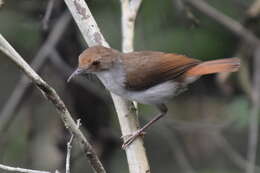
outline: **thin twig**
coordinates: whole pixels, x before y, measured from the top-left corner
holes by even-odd
[[[56,24],[46,40],[42,46],[33,60],[31,64],[34,70],[39,71],[46,61],[48,56],[50,52],[56,45],[61,38],[61,37],[65,30],[67,25],[68,25],[71,18],[68,12],[64,12],[59,19],[58,19]],[[30,80],[24,75],[22,75],[22,76],[16,87],[4,106],[1,111],[0,122],[0,136],[7,130],[11,123],[14,118],[17,114],[14,114],[24,95],[24,94],[31,84]]]
[[[90,143],[87,140],[83,134],[77,127],[76,123],[75,122],[72,118],[70,113],[64,103],[53,88],[48,85],[26,62],[24,60],[15,50],[4,38],[1,34],[0,37],[0,50],[4,52],[25,74],[29,77],[36,87],[40,90],[47,100],[51,102],[55,107],[64,123],[66,128],[73,134],[77,137],[77,139],[83,150],[85,155],[88,159],[94,171],[98,173],[104,173],[106,172],[98,157]]]
[[[49,21],[53,10],[54,4],[54,0],[49,0],[47,6],[45,14],[43,20],[42,19],[43,30],[48,30],[49,26]]]
[[[239,168],[244,171],[245,169],[246,171],[247,166],[251,164],[250,162],[249,162],[245,159],[235,150],[234,149],[231,145],[225,138],[221,133],[222,132],[217,132],[213,134],[215,135],[213,139],[215,139],[216,142],[215,142],[226,155],[230,160],[232,162]],[[256,166],[255,168],[257,172],[260,172],[260,167]]]
[[[175,130],[175,129],[183,131],[184,130],[187,132],[192,132],[195,130],[199,130],[205,133],[210,133],[215,136],[212,138],[215,139],[216,142],[215,142],[218,147],[225,153],[232,163],[233,162],[239,168],[243,170],[246,170],[247,166],[251,165],[252,164],[245,159],[236,151],[235,151],[231,145],[225,138],[221,133],[221,131],[225,128],[230,126],[233,121],[229,120],[225,121],[222,125],[216,125],[209,123],[204,122],[196,123],[190,123],[182,121],[174,121],[168,118],[167,120],[164,120],[164,122],[168,128]],[[256,165],[256,171],[259,172],[260,168]]]
[[[15,172],[28,173],[50,173],[52,172],[44,171],[34,170],[22,168],[16,167],[12,167],[0,164],[0,169],[11,172]]]
[[[74,138],[74,134],[71,134],[71,137],[68,143],[67,144],[67,149],[66,164],[66,173],[70,173],[70,161],[71,155],[72,143]],[[77,128],[79,129],[81,124],[80,121],[80,119],[78,119],[77,122]]]
[[[108,43],[106,42],[97,25],[85,1],[83,0],[65,0],[65,1],[75,20],[85,40],[90,47],[96,45],[101,45],[109,47]],[[130,173],[135,173],[139,172],[142,173],[146,173],[151,172],[147,166],[147,159],[142,140],[138,139],[128,147],[126,148],[126,152],[129,164]],[[111,93],[111,94],[118,117],[131,117],[135,117],[131,109],[132,105],[128,102],[122,98],[116,95]],[[136,127],[136,121],[128,121],[128,119],[124,119],[124,121],[120,121],[121,130],[123,128]],[[127,131],[126,129],[121,131]]]

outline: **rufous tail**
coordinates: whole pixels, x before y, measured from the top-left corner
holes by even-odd
[[[226,59],[222,59],[209,61],[203,62],[193,67],[186,72],[185,75],[189,77],[193,76],[197,76],[209,74],[215,73],[228,72],[233,72],[238,71],[238,70],[240,66],[240,59],[238,58],[228,58]]]

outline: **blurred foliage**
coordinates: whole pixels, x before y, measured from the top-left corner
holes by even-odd
[[[248,99],[244,97],[237,97],[234,101],[229,104],[227,108],[227,115],[231,115],[235,117],[232,118],[238,121],[234,124],[234,126],[235,128],[242,129],[246,128],[248,125],[249,117],[244,115],[249,115],[250,111],[250,107]]]

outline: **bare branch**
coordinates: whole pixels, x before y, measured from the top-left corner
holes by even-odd
[[[244,171],[245,169],[246,171],[247,166],[251,164],[250,162],[249,162],[245,159],[236,151],[234,149],[230,144],[220,132],[218,132],[214,133],[215,137],[212,139],[215,139],[216,143],[220,148],[226,155],[230,160],[231,161],[239,168]],[[260,169],[257,165],[256,167],[255,166],[256,170],[258,173],[260,170]]]
[[[109,45],[104,38],[99,29],[99,28],[88,7],[84,0],[65,0],[65,2],[69,9],[81,32],[83,36],[89,47],[96,45],[102,45],[106,47],[109,47]]]
[[[46,40],[31,63],[31,66],[37,71],[41,68],[46,61],[50,52],[56,45],[60,39],[66,28],[71,18],[68,12],[63,12],[65,13],[61,16]],[[11,123],[14,118],[17,114],[14,114],[18,106],[22,99],[24,94],[31,84],[30,80],[24,75],[23,75],[9,98],[3,108],[0,115],[0,136],[6,130],[7,130]]]
[[[142,2],[142,0],[121,0],[121,7],[122,15],[121,19],[122,35],[122,52],[131,52],[135,49],[133,47],[134,39],[134,33],[135,21],[137,14],[139,8]],[[143,173],[150,172],[150,169],[148,161],[145,150],[143,146],[143,140],[142,138],[138,138],[131,144],[126,149],[126,150],[128,161],[129,169],[130,173],[134,173],[138,172]],[[137,112],[132,111],[132,112],[128,111],[130,115],[126,116],[121,114],[122,115],[118,115],[119,120],[122,133],[123,136],[127,136],[130,134],[132,134],[138,129],[139,125],[138,118],[136,114]],[[128,103],[129,105],[132,103]]]
[[[106,172],[101,163],[97,155],[90,144],[87,140],[83,134],[78,128],[75,122],[72,118],[70,113],[63,102],[58,95],[55,90],[51,87],[32,69],[24,60],[15,50],[4,38],[1,34],[0,37],[0,50],[4,52],[32,81],[45,97],[47,99],[54,105],[64,123],[66,128],[73,134],[77,137],[77,139],[83,150],[85,155],[88,159],[94,171],[98,173],[104,173]]]
[[[70,10],[85,40],[90,47],[96,45],[101,45],[109,47],[108,43],[106,42],[97,25],[87,5],[84,0],[64,0]],[[134,173],[138,172],[143,173],[150,172],[146,155],[143,145],[142,139],[136,139],[128,148],[127,146],[126,152],[128,160],[129,165],[130,173]],[[136,118],[131,110],[132,105],[120,97],[111,93],[115,108],[116,109],[120,124],[123,135],[125,135],[125,132],[132,132],[137,129]]]
[[[238,22],[231,18],[225,15],[209,5],[205,2],[202,0],[184,0],[188,3],[209,17],[213,19],[228,29],[232,32],[239,37],[243,39],[249,43],[251,43],[252,46],[255,47],[259,46],[260,42],[258,38],[250,31]]]
[[[130,10],[132,11],[132,15],[136,16],[140,7],[142,3],[142,0],[132,0],[128,3],[130,3]],[[133,22],[135,22],[134,20]]]
[[[71,82],[75,83],[81,86],[87,90],[88,91],[94,94],[100,99],[102,99],[106,101],[107,102],[112,102],[110,98],[109,100],[107,97],[108,95],[107,93],[103,88],[99,87],[92,82],[84,80],[84,79],[80,76],[71,81]],[[51,52],[50,56],[51,56],[50,60],[51,62],[59,71],[64,77],[66,79],[68,78],[75,69],[71,68],[61,57],[61,56],[57,50],[53,49]]]
[[[47,6],[46,10],[42,23],[43,26],[43,30],[47,30],[49,27],[49,22],[52,12],[54,4],[54,0],[49,0]]]
[[[122,48],[123,52],[127,53],[128,52],[132,52],[134,48],[133,49],[134,33],[135,21],[139,7],[140,7],[142,0],[131,0],[129,3],[129,0],[121,0],[122,16],[122,21],[121,19],[122,25]]]
[[[16,167],[17,168],[13,167],[12,167],[0,164],[0,169],[11,172],[15,172],[28,173],[50,173],[52,172],[43,171],[35,170],[27,169]]]
[[[72,143],[74,138],[74,134],[71,134],[71,137],[68,143],[67,144],[67,149],[66,164],[66,173],[70,173],[70,161],[71,155]],[[80,124],[80,119],[78,119],[77,122],[77,127],[79,130]]]

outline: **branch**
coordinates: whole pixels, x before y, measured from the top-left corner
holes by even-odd
[[[128,52],[132,52],[134,48],[133,49],[134,33],[135,21],[139,7],[140,7],[142,0],[131,0],[129,3],[129,0],[121,0],[122,18],[121,23],[122,21],[122,51],[126,53]]]
[[[213,134],[215,134],[215,137],[213,138],[218,146],[234,164],[242,170],[246,170],[247,166],[251,164],[250,162],[245,159],[236,151],[235,151],[231,145],[225,138],[221,133],[222,132],[217,132]],[[260,169],[257,165],[256,167],[255,166],[256,170],[258,173],[260,170]]]
[[[71,13],[81,32],[83,37],[87,43],[89,47],[96,45],[102,45],[106,47],[109,47],[109,45],[104,38],[99,29],[99,28],[88,7],[84,0],[64,0]]]
[[[121,6],[122,16],[121,20],[122,34],[122,52],[127,53],[127,52],[131,52],[134,50],[133,46],[134,38],[135,18],[136,20],[137,13],[142,2],[142,0],[121,0]],[[137,138],[130,146],[126,147],[126,151],[128,160],[128,162],[130,173],[134,173],[139,172],[143,173],[150,172],[150,169],[148,161],[146,154],[145,149],[143,146],[143,139],[141,138]],[[128,116],[123,115],[123,116],[119,114],[118,116],[123,137],[124,136],[128,136],[129,134],[133,134],[137,129],[138,131],[139,124],[137,115],[137,111],[129,111]],[[137,108],[137,104],[136,103],[135,108]],[[131,105],[130,101],[128,104]]]
[[[42,93],[48,101],[50,101],[55,107],[60,116],[64,123],[66,128],[73,134],[75,135],[83,150],[85,155],[88,159],[93,169],[98,173],[105,173],[105,171],[100,161],[92,147],[83,134],[78,128],[75,122],[72,118],[70,113],[63,102],[54,89],[47,84],[25,61],[24,60],[15,50],[4,38],[0,33],[0,50],[4,53],[19,67]]]
[[[238,22],[231,18],[218,11],[218,10],[212,7],[202,0],[185,0],[186,2],[198,10],[206,15],[219,23],[228,29],[233,33],[239,37],[243,39],[249,43],[254,47],[258,47],[260,43],[259,39],[250,31]]]
[[[0,169],[7,171],[14,172],[29,173],[52,173],[50,172],[44,171],[34,170],[21,168],[17,167],[17,168],[4,165],[0,164]]]
[[[71,134],[71,137],[68,143],[67,144],[67,149],[66,164],[66,173],[70,173],[70,161],[71,155],[72,143],[74,139],[74,134]],[[80,126],[80,119],[78,119],[77,122],[77,128],[81,127]]]
[[[46,12],[45,12],[43,20],[42,19],[43,30],[47,30],[49,27],[49,21],[53,10],[54,4],[54,0],[49,0],[47,4]]]
[[[70,82],[77,83],[75,84],[79,85],[88,91],[94,94],[95,94],[95,96],[106,101],[107,102],[112,102],[111,99],[108,99],[107,96],[108,95],[106,91],[103,88],[99,87],[92,82],[90,81],[83,80],[83,78],[79,76]],[[74,69],[67,64],[61,57],[61,56],[58,51],[55,48],[51,51],[50,56],[51,57],[50,60],[51,62],[57,69],[62,75],[65,79],[67,79],[75,69]]]
[[[108,43],[106,42],[97,25],[87,5],[84,0],[65,0],[65,1],[75,20],[83,36],[89,47],[96,45],[101,45],[109,47]],[[111,94],[114,104],[118,117],[122,133],[123,136],[128,135],[137,129],[137,121],[135,120],[136,116],[132,115],[134,114],[131,110],[131,104],[122,98],[112,93]],[[139,138],[133,142],[130,146],[126,148],[126,152],[130,173],[136,173],[138,172],[143,173],[150,172],[146,155],[142,139]],[[138,3],[134,3],[134,9],[139,6]]]
[[[23,75],[6,103],[1,111],[0,122],[0,137],[7,130],[11,123],[14,118],[17,114],[14,114],[25,93],[31,84],[30,80],[24,75]],[[68,12],[64,12],[61,16],[46,40],[31,63],[31,65],[37,72],[43,66],[47,59],[50,52],[56,45],[60,39],[65,30],[67,25],[68,25],[71,18]]]

